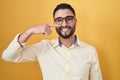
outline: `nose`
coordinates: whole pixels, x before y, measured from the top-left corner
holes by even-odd
[[[67,24],[65,19],[63,19],[62,25],[64,28]]]

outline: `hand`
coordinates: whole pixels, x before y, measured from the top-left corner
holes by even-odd
[[[18,42],[22,43],[27,41],[32,34],[44,34],[46,36],[50,35],[52,33],[51,28],[56,28],[61,26],[62,25],[52,24],[41,24],[43,25],[35,26],[34,26],[30,28],[22,34],[20,36],[18,40]]]
[[[43,34],[47,36],[51,34],[52,33],[51,28],[61,27],[59,26],[61,25],[51,24],[42,24],[44,25],[35,26],[29,29],[30,34]]]

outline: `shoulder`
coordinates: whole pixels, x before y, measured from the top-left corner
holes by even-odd
[[[92,45],[86,42],[79,40],[78,42],[81,47],[85,49],[88,49],[88,51],[96,51],[95,47]]]
[[[89,53],[91,55],[92,59],[93,57],[97,59],[98,58],[98,54],[96,48],[92,45],[82,41],[80,41],[81,46],[84,51],[85,49],[85,52]]]

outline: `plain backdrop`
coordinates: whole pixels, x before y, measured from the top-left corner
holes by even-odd
[[[97,49],[101,67],[102,72],[103,76],[103,80],[120,80],[120,75],[119,77],[120,71],[120,61],[119,63],[120,57],[120,0],[0,0],[0,57],[2,54],[2,52],[8,45],[16,35],[16,34],[24,32],[27,29],[32,26],[39,25],[45,23],[53,23],[53,18],[52,13],[57,4],[64,2],[68,3],[72,5],[76,11],[77,24],[76,33],[80,39],[81,40],[86,42],[92,45]],[[0,80],[42,80],[42,75],[40,67],[37,62],[23,63],[17,63],[7,62],[3,61],[1,57],[0,58]],[[53,33],[48,37],[46,37],[42,35],[35,35],[30,38],[27,44],[28,45],[38,42],[44,39],[50,39],[57,38],[56,30],[52,29]]]

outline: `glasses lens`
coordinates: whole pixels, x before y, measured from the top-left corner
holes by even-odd
[[[65,19],[67,23],[72,23],[72,22],[74,18],[73,16],[69,16],[65,18]]]
[[[62,24],[63,20],[62,17],[59,17],[55,19],[55,22],[58,24]]]

